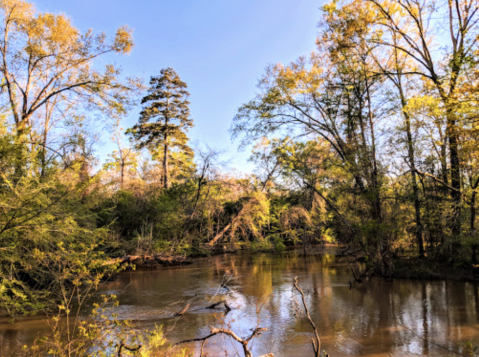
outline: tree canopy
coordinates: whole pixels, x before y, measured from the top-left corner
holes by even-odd
[[[182,158],[177,156],[184,156],[186,160],[192,157],[192,151],[188,144],[188,138],[185,132],[194,125],[190,115],[187,86],[172,68],[161,69],[160,76],[151,77],[148,93],[141,101],[144,106],[140,114],[139,123],[127,131],[134,137],[138,148],[146,147],[157,156],[161,156],[163,163],[163,184],[166,189],[170,186],[170,173],[169,163],[170,159],[177,159],[177,163],[181,163]],[[172,152],[176,150],[176,155]]]

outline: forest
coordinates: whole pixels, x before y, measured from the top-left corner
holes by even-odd
[[[4,316],[10,320],[47,313],[57,324],[51,335],[22,350],[25,356],[85,356],[106,332],[120,336],[129,323],[91,320],[76,321],[74,333],[57,322],[78,317],[76,308],[91,297],[101,284],[121,271],[143,266],[180,264],[198,257],[243,251],[283,254],[297,246],[306,255],[318,247],[334,247],[360,265],[351,274],[366,277],[477,280],[479,276],[478,252],[479,120],[479,3],[475,0],[333,0],[321,7],[315,50],[288,64],[269,64],[259,79],[255,97],[239,107],[231,123],[232,144],[249,151],[255,172],[239,175],[224,169],[227,159],[221,151],[204,144],[192,144],[187,133],[194,125],[187,82],[174,70],[174,63],[148,78],[133,77],[121,70],[121,58],[135,49],[132,30],[124,25],[112,33],[78,30],[67,15],[41,12],[24,0],[0,0],[0,305]],[[140,351],[132,347],[141,336],[130,336],[112,352],[113,340],[108,340],[105,355],[136,355]],[[116,148],[103,161],[98,157],[98,136],[107,134]],[[155,331],[141,356],[149,356],[166,343],[161,331]],[[124,128],[121,121],[135,105],[142,108],[135,126]],[[105,296],[93,316],[99,317],[115,298]],[[301,287],[295,284],[318,339]],[[323,355],[320,346],[313,343],[315,356]],[[245,346],[245,356],[253,356]]]

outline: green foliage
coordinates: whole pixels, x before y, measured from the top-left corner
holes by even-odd
[[[104,275],[117,269],[115,265],[104,265],[108,258],[101,248],[108,240],[108,229],[104,227],[96,227],[96,217],[89,209],[90,202],[83,197],[86,183],[81,181],[81,166],[75,165],[64,171],[52,167],[48,176],[37,175],[37,150],[23,156],[23,174],[19,178],[15,169],[3,170],[0,174],[0,209],[2,213],[0,219],[0,303],[10,316],[33,314],[52,307],[73,291],[81,292],[92,291]],[[15,143],[13,136],[6,131],[0,142],[0,152],[9,152],[21,145]],[[18,157],[14,155],[2,155],[0,164],[4,167],[16,167]]]
[[[463,353],[467,355],[473,356],[477,356],[479,352],[479,346],[475,345],[474,344],[472,341],[467,341],[463,346]]]
[[[286,246],[281,238],[277,238],[273,240],[274,250],[277,252],[284,252],[286,250]]]
[[[322,239],[323,241],[328,243],[333,244],[338,242],[335,236],[334,230],[331,228],[326,228],[322,230]]]
[[[127,131],[135,140],[138,148],[148,148],[155,159],[163,162],[163,184],[165,188],[170,188],[170,165],[179,168],[186,168],[191,167],[192,163],[193,152],[189,146],[186,131],[193,126],[193,121],[190,116],[187,86],[172,68],[161,69],[160,76],[151,77],[148,94],[140,102],[145,105],[141,113],[138,124]]]
[[[96,303],[89,317],[76,319],[73,328],[61,324],[62,314],[55,316],[52,320],[52,332],[37,339],[33,345],[23,347],[22,354],[29,357],[39,357],[47,354],[60,357],[105,357],[118,355],[121,347],[121,356],[139,356],[143,357],[166,356],[169,344],[164,335],[162,326],[157,326],[151,331],[141,331],[130,321],[121,319],[114,311],[118,304],[117,296],[102,296],[100,303]],[[180,351],[178,356],[185,352]]]
[[[259,169],[255,176],[270,194],[291,195],[295,191],[309,191],[311,200],[287,207],[280,215],[274,211],[274,221],[283,215],[286,219],[294,207],[306,209],[315,229],[308,231],[304,224],[292,223],[286,220],[279,231],[270,225],[270,233],[282,235],[294,244],[310,234],[312,242],[321,235],[324,241],[336,240],[358,245],[381,274],[391,274],[392,255],[414,247],[420,256],[449,258],[453,261],[477,262],[477,190],[479,186],[477,127],[477,85],[478,64],[476,49],[456,44],[471,41],[476,35],[477,27],[459,30],[462,17],[475,22],[479,16],[460,1],[454,10],[452,2],[439,9],[427,0],[424,6],[414,3],[371,1],[366,3],[352,0],[341,3],[334,1],[324,6],[316,51],[286,65],[280,63],[268,66],[259,83],[257,96],[239,108],[232,125],[233,136],[240,138],[242,147],[257,141],[252,157]],[[454,44],[450,46],[430,29],[442,26],[436,15],[440,13],[445,15],[457,11],[458,18],[451,18],[450,34]],[[426,29],[421,26],[420,18],[430,18],[434,24]],[[444,48],[443,56],[430,56],[434,48]]]
[[[273,244],[269,239],[270,238],[258,238],[251,242],[251,250],[255,252],[270,251],[276,248],[276,245]]]

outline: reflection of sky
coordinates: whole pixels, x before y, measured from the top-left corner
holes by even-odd
[[[138,271],[122,274],[119,279],[104,286],[101,293],[117,293],[122,291],[118,312],[122,318],[134,319],[141,327],[152,329],[155,324],[163,324],[171,341],[201,337],[209,334],[209,327],[223,324],[243,337],[250,336],[252,327],[261,326],[269,329],[250,344],[255,356],[271,352],[278,356],[295,357],[312,355],[311,342],[311,327],[304,316],[295,319],[292,301],[292,281],[294,276],[298,276],[313,317],[322,337],[322,347],[333,356],[454,356],[438,344],[461,353],[462,344],[469,341],[479,345],[479,306],[478,285],[467,283],[434,281],[430,282],[403,280],[389,282],[374,278],[350,291],[346,266],[331,256],[303,257],[291,255],[285,257],[262,254],[240,254],[220,256],[202,260],[189,266],[150,271]],[[226,337],[217,336],[208,343],[207,348],[211,356],[223,355],[226,349],[230,355],[243,355],[241,346]],[[39,322],[28,320],[14,327],[18,330],[17,338],[27,341],[38,330]],[[210,304],[225,298],[233,309],[225,318],[221,306],[214,310],[204,309]],[[173,318],[174,313],[179,311],[188,303],[192,304],[189,310],[181,319]],[[0,330],[5,339],[10,339],[12,327],[2,324]],[[218,287],[226,274],[231,277],[228,284],[230,290]]]

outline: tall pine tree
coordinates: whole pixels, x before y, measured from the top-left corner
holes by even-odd
[[[188,157],[193,157],[193,150],[188,146],[188,139],[186,132],[189,128],[193,126],[193,121],[190,117],[187,84],[182,81],[173,68],[161,69],[160,76],[151,77],[148,93],[141,102],[144,106],[140,114],[139,122],[128,131],[136,141],[138,148],[147,148],[158,157],[158,151],[161,152],[163,167],[163,175],[162,179],[164,188],[170,187],[169,162],[173,152],[178,152]]]

